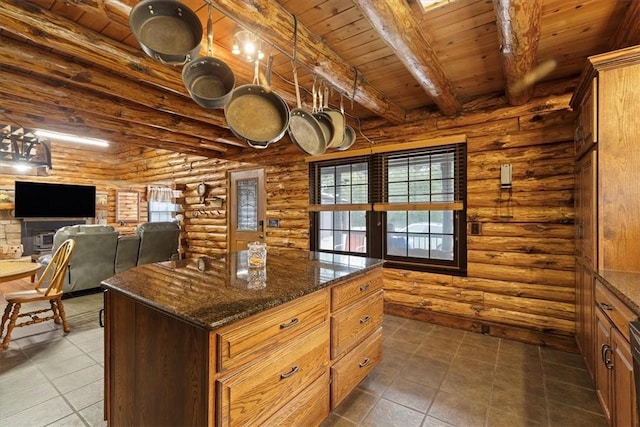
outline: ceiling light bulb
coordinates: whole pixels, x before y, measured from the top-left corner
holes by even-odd
[[[31,166],[25,162],[19,162],[14,164],[13,163],[13,167],[16,171],[21,172],[25,172],[31,169]]]

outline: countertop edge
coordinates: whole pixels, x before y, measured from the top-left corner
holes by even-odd
[[[140,303],[193,326],[211,331],[215,330],[251,316],[277,307],[305,296],[340,283],[347,280],[351,280],[357,278],[383,266],[382,262],[364,267],[360,270],[351,273],[345,276],[333,279],[303,291],[273,301],[269,304],[257,306],[255,310],[245,310],[244,312],[223,318],[213,323],[204,323],[192,317],[176,313],[168,309],[164,306],[137,294],[123,289],[117,286],[112,285],[106,280],[101,282],[101,287],[105,290],[113,291],[126,296]]]
[[[595,273],[598,280],[630,309],[638,316],[640,317],[640,272],[613,271],[611,270],[597,270]],[[618,276],[631,276],[635,282],[637,280],[638,298],[634,298],[624,289],[629,286],[623,286],[618,279]]]

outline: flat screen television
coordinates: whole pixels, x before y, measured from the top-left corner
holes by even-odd
[[[86,218],[95,217],[95,210],[96,186],[60,184],[20,181],[15,181],[15,218]]]

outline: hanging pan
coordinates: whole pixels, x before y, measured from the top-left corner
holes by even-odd
[[[313,93],[313,115],[318,122],[322,131],[324,135],[324,139],[327,144],[332,140],[334,132],[333,125],[331,119],[327,114],[322,111],[323,99],[321,88],[319,87],[317,92],[315,85],[315,78],[312,91]],[[316,100],[319,100],[318,104],[318,108],[316,108]]]
[[[288,132],[291,140],[300,150],[309,155],[316,155],[323,154],[326,149],[326,143],[325,136],[318,122],[312,113],[302,108],[296,65],[297,41],[297,20],[294,14],[294,44],[292,66],[296,95],[297,107],[291,111]]]
[[[337,148],[340,152],[346,150],[351,147],[354,143],[356,139],[356,134],[354,129],[350,125],[345,125],[344,130],[344,135],[343,139],[341,143]],[[343,99],[341,95],[340,110],[344,117]],[[345,122],[346,124],[346,119]]]
[[[174,0],[143,0],[135,5],[131,10],[129,17],[130,29],[145,53],[151,57],[163,63],[174,65],[180,65],[184,64],[197,56],[203,34],[202,24],[196,14],[181,2]]]
[[[212,52],[213,36],[212,7],[209,3],[209,14],[207,24],[207,54],[208,56],[194,59],[185,65],[182,72],[182,79],[192,99],[201,107],[210,109],[223,108],[229,100],[235,84],[235,77],[233,72],[229,66],[221,60],[214,58]]]
[[[282,98],[270,89],[270,78],[273,56],[270,55],[265,77],[266,86],[260,85],[258,80],[259,68],[259,61],[255,62],[254,83],[240,86],[233,91],[230,99],[224,108],[225,117],[228,125],[233,134],[254,148],[262,149],[275,142],[279,141],[285,134],[289,126],[289,108]]]
[[[326,143],[325,136],[317,120],[312,113],[302,108],[296,67],[293,61],[293,74],[296,93],[297,108],[294,108],[291,112],[288,133],[293,143],[303,152],[310,155],[316,155],[323,154],[326,149]]]
[[[327,142],[327,148],[337,148],[342,144],[344,137],[345,122],[343,113],[338,110],[330,109],[328,105],[329,94],[329,90],[328,86],[324,86],[324,107],[322,112],[328,116],[331,120],[333,131],[331,140]]]

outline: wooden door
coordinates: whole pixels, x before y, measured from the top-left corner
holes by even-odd
[[[230,172],[229,217],[229,251],[233,252],[247,249],[247,244],[252,241],[264,241],[264,226],[266,207],[266,193],[264,185],[264,169],[252,169]]]

